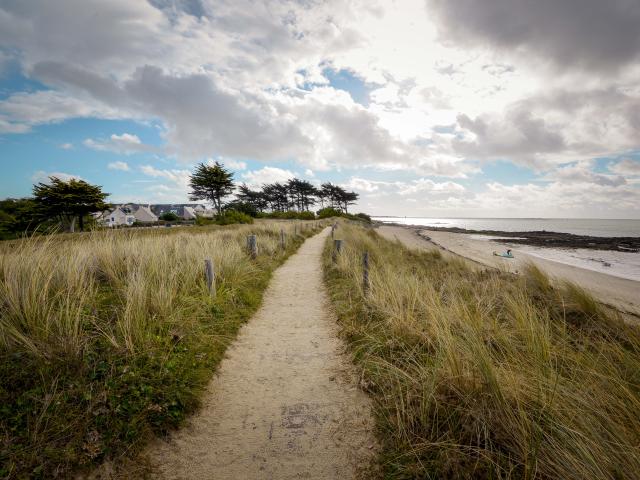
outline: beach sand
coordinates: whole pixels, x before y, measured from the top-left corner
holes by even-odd
[[[424,229],[420,230],[395,226],[381,226],[377,230],[384,237],[392,240],[396,239],[411,248],[440,248],[448,254],[452,253],[463,257],[475,263],[502,269],[514,273],[522,271],[527,263],[531,262],[554,278],[568,280],[577,284],[590,292],[601,302],[626,312],[640,315],[640,282],[561,263],[531,255],[517,248],[511,247],[515,258],[510,259],[494,256],[492,251],[503,251],[508,247],[483,240],[476,240],[464,234],[436,231]],[[417,235],[429,237],[431,242]]]

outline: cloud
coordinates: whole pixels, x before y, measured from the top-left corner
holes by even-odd
[[[552,61],[558,69],[581,68],[596,71],[608,75],[638,59],[640,52],[640,2],[625,0],[610,0],[605,2],[598,0],[427,0],[429,12],[436,15],[439,21],[440,32],[444,40],[470,47],[480,44],[519,56],[534,55],[543,62]]]
[[[146,188],[148,198],[154,199],[154,201],[168,201],[183,202],[187,200],[190,189],[189,184],[190,178],[192,171],[184,169],[159,169],[151,165],[142,165],[139,170],[144,174],[159,181]]]
[[[64,150],[71,150],[74,148],[72,143],[62,143],[64,144],[60,144],[59,147],[60,148]]]
[[[70,118],[85,118],[94,117],[106,119],[114,119],[131,118],[131,114],[120,112],[116,109],[92,98],[75,97],[69,94],[51,90],[28,93],[14,93],[0,103],[0,132],[9,133],[26,133],[30,131],[32,126],[36,125],[61,122]]]
[[[108,169],[126,171],[130,171],[130,167],[129,166],[126,162],[120,161],[116,161],[114,162],[110,162],[107,166]]]
[[[124,133],[120,135],[112,134],[108,140],[96,140],[88,138],[83,141],[83,145],[94,150],[103,151],[108,151],[123,154],[130,154],[144,152],[157,151],[157,148],[142,143],[138,136],[132,134]]]
[[[592,171],[594,162],[590,161],[580,162],[575,164],[561,167],[548,174],[545,178],[551,180],[560,182],[565,184],[570,183],[597,184],[596,185],[617,187],[627,183],[624,176],[596,173]]]
[[[260,169],[246,172],[241,175],[241,180],[254,188],[258,188],[265,184],[268,184],[278,182],[285,182],[292,178],[296,177],[296,174],[290,170],[267,166]]]
[[[609,166],[609,170],[617,174],[631,177],[632,176],[640,176],[640,161],[627,158],[619,161]]]
[[[465,187],[460,184],[451,181],[438,183],[428,179],[421,178],[414,181],[399,190],[400,195],[412,195],[418,193],[456,194],[459,194],[466,191]]]
[[[30,131],[31,127],[27,125],[6,120],[0,116],[0,134],[13,134],[26,133]]]
[[[583,90],[577,89],[570,91],[563,89],[551,90],[525,98],[511,104],[501,113],[484,114],[472,119],[464,114],[458,115],[456,124],[458,135],[450,144],[458,155],[490,160],[505,159],[539,170],[548,168],[557,164],[609,155],[636,148],[640,129],[640,93],[626,92],[616,88]]]
[[[222,162],[226,167],[232,170],[246,170],[247,166],[246,162],[232,159],[223,159]]]
[[[46,172],[42,170],[38,170],[31,176],[31,180],[36,183],[50,183],[50,177],[55,177],[61,180],[65,181],[69,181],[70,179],[83,180],[83,178],[78,175],[61,172]]]

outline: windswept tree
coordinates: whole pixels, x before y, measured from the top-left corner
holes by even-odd
[[[356,192],[349,192],[337,185],[328,182],[321,185],[320,194],[324,206],[325,201],[333,208],[341,209],[344,213],[348,213],[348,207],[356,202],[359,196]]]
[[[45,218],[57,217],[63,224],[67,224],[70,232],[74,232],[76,218],[79,222],[80,231],[84,230],[84,215],[105,210],[110,206],[104,201],[109,194],[102,192],[102,187],[90,184],[82,180],[72,178],[67,181],[62,180],[52,175],[49,183],[39,183],[33,186],[34,201],[37,205],[38,212]]]
[[[298,211],[306,211],[310,209],[310,207],[316,203],[315,197],[319,194],[318,190],[308,181],[295,178],[288,180],[287,186],[289,190],[289,194],[291,199],[291,203],[295,206]]]
[[[238,187],[238,191],[236,194],[237,202],[248,205],[257,212],[261,212],[265,210],[268,206],[264,195],[262,191],[258,191],[252,190],[244,183]]]
[[[288,211],[290,206],[289,191],[287,185],[276,182],[276,183],[264,185],[263,190],[264,197],[272,211],[283,212]]]
[[[347,192],[345,191],[340,200],[345,213],[348,213],[348,206],[356,203],[360,195],[355,192]]]
[[[228,170],[218,162],[213,165],[202,163],[197,166],[195,171],[190,177],[189,185],[191,189],[189,196],[192,201],[203,200],[208,201],[212,203],[218,214],[222,213],[223,199],[233,193],[234,188],[233,173]]]

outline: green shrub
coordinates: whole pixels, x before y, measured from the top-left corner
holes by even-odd
[[[369,223],[371,223],[372,219],[371,218],[368,214],[362,213],[358,213],[354,215],[354,216]]]
[[[221,214],[216,216],[215,223],[219,225],[240,224],[253,224],[253,218],[247,214],[234,210],[226,210]]]
[[[167,221],[175,221],[179,219],[178,215],[173,212],[169,211],[160,215],[159,219]]]
[[[315,214],[313,212],[309,211],[298,212],[297,218],[301,220],[315,220],[316,218]]]
[[[298,212],[294,211],[287,211],[285,212],[275,212],[261,213],[257,215],[260,218],[285,219],[290,220],[314,220],[317,218],[313,212],[309,211]]]
[[[321,219],[333,217],[337,217],[344,216],[342,212],[334,208],[330,207],[325,207],[317,212],[319,218]]]
[[[227,204],[226,207],[227,210],[234,210],[248,215],[255,218],[259,216],[259,213],[255,206],[247,202],[234,201]]]
[[[195,220],[195,224],[199,226],[204,226],[214,224],[217,222],[212,218],[209,218],[198,215]]]

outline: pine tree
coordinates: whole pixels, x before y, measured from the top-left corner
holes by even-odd
[[[195,172],[191,175],[189,184],[191,189],[189,196],[190,200],[206,200],[212,203],[218,214],[222,212],[223,199],[234,191],[233,173],[228,170],[218,162],[213,165],[202,163],[197,166]]]
[[[100,186],[90,184],[82,180],[72,179],[65,181],[52,176],[49,183],[39,183],[33,186],[34,199],[38,207],[39,213],[45,217],[58,217],[61,221],[69,223],[69,231],[73,233],[76,219],[78,219],[80,230],[84,229],[84,216],[94,212],[102,211],[110,207],[104,201],[109,194],[103,193]]]

